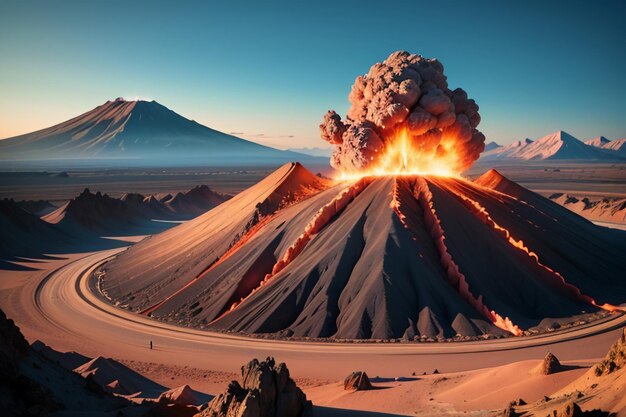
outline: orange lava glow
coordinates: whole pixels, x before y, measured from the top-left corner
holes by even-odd
[[[304,249],[311,240],[339,214],[344,210],[351,201],[367,187],[372,180],[364,178],[360,180],[344,189],[328,203],[319,210],[307,225],[304,231],[291,246],[289,246],[281,258],[276,262],[271,271],[249,294],[238,301],[233,302],[227,311],[211,322],[215,322],[234,310],[241,304],[255,293],[274,279],[276,275],[295,259]]]
[[[455,140],[447,140],[444,136],[439,144],[439,151],[425,146],[421,147],[413,141],[407,129],[403,128],[398,131],[394,140],[389,141],[382,154],[373,166],[365,170],[346,172],[341,172],[337,179],[342,180],[353,180],[368,176],[394,176],[417,175],[430,175],[450,177],[460,175],[459,170],[455,168],[459,166],[458,157],[452,145]]]
[[[538,266],[554,276],[556,280],[566,291],[577,299],[586,302],[599,308],[611,312],[624,310],[622,308],[605,303],[601,305],[597,303],[593,298],[581,292],[579,288],[567,282],[563,276],[558,272],[550,268],[541,262],[537,254],[529,249],[521,239],[517,239],[512,236],[509,230],[503,227],[496,222],[482,205],[476,201],[461,193],[457,195],[470,206],[478,215],[482,217],[485,224],[489,225],[495,230],[502,234],[509,244],[523,252],[535,261]]]
[[[425,180],[420,178],[418,182],[419,184],[419,189],[415,191],[415,196],[425,209],[424,213],[425,217],[425,221],[429,228],[437,250],[440,255],[440,260],[442,265],[447,272],[450,284],[454,286],[462,297],[479,312],[488,319],[496,326],[516,336],[521,336],[524,332],[507,317],[503,317],[494,310],[487,307],[484,302],[482,294],[477,297],[470,291],[469,285],[464,275],[460,270],[447,248],[445,234],[440,221],[433,204],[432,195]]]

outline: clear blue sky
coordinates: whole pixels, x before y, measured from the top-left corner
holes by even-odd
[[[536,138],[562,128],[583,140],[601,134],[613,139],[626,136],[626,10],[625,1],[458,1],[364,1],[354,2],[328,1],[247,2],[239,1],[192,2],[180,1],[52,1],[4,0],[0,4],[0,137],[4,138],[55,124],[118,96],[154,99],[187,117],[226,132],[240,132],[242,136],[280,147],[325,146],[318,138],[318,125],[325,111],[332,108],[344,114],[348,106],[347,95],[354,78],[395,50],[403,49],[438,59],[444,64],[450,87],[464,87],[481,107],[482,122],[480,128],[488,138],[504,144],[524,137]]]

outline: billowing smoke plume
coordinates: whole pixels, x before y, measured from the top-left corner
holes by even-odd
[[[390,55],[384,62],[374,64],[366,75],[357,77],[353,85],[349,98],[351,105],[345,121],[334,111],[329,111],[320,126],[322,138],[335,146],[331,162],[332,166],[343,171],[359,171],[375,165],[385,148],[402,130],[406,131],[410,139],[412,151],[421,153],[428,158],[444,157],[454,165],[451,169],[459,172],[469,167],[477,159],[484,148],[484,135],[476,129],[480,121],[477,104],[461,89],[449,90],[442,63],[435,59],[429,59],[402,50]]]

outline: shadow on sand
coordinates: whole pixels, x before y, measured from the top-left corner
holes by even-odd
[[[120,248],[130,246],[132,242],[116,238],[157,234],[179,224],[174,222],[153,222],[155,221],[124,229],[115,227],[105,231],[92,232],[83,228],[61,228],[55,225],[46,224],[46,232],[39,235],[27,234],[15,235],[3,245],[0,245],[0,270],[11,271],[39,271],[36,264],[52,260],[64,259],[66,254],[85,253]],[[26,262],[30,265],[22,265]]]

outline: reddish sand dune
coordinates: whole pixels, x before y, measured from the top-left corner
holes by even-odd
[[[600,228],[492,171],[474,183],[458,179],[438,177],[374,177],[332,187],[309,198],[289,197],[290,205],[279,203],[300,187],[319,187],[317,178],[297,164],[281,168],[265,180],[203,216],[139,244],[105,266],[101,286],[109,297],[136,311],[142,311],[160,319],[198,327],[302,337],[366,338],[471,337],[487,334],[520,334],[525,330],[550,325],[601,305],[609,311],[626,300],[626,284],[620,279],[624,264],[620,254],[626,249],[623,235]]]

